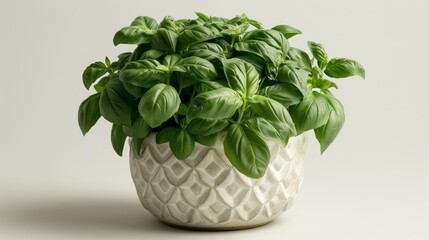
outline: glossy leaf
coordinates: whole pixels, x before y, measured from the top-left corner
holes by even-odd
[[[211,80],[213,81],[201,81],[197,86],[197,93],[201,93],[209,91],[216,90],[220,88],[224,88],[228,86],[227,82],[225,81],[217,81]]]
[[[163,61],[163,65],[164,65],[171,69],[171,67],[172,67],[179,63],[178,62],[182,59],[180,55],[176,54],[170,54],[165,57]]]
[[[290,108],[290,113],[294,121],[298,134],[309,130],[318,128],[326,124],[329,118],[330,110],[329,104],[325,97],[321,94],[313,91],[313,92],[308,94],[303,100],[302,102],[297,105]]]
[[[272,29],[277,31],[283,34],[283,36],[287,39],[288,39],[294,36],[302,33],[301,31],[297,29],[287,25],[278,25],[272,28]]]
[[[193,119],[188,123],[187,128],[188,132],[195,135],[199,135],[204,136],[211,135],[215,133],[217,133],[225,129],[229,124],[229,123],[228,119],[208,119],[197,118]]]
[[[195,44],[207,41],[218,37],[219,35],[218,34],[213,32],[213,30],[204,26],[200,25],[196,25],[184,30],[179,34],[177,44],[177,48],[180,50],[185,50],[189,48],[191,46]]]
[[[281,51],[282,54],[286,54],[289,48],[289,44],[287,40],[282,33],[278,32],[280,31],[266,29],[262,30],[263,29],[258,29],[249,32],[244,35],[242,41],[245,42],[253,42],[253,41],[266,43],[268,45],[280,51]]]
[[[204,59],[194,56],[191,57],[184,58],[177,64],[186,71],[184,72],[179,72],[179,78],[181,81],[181,87],[184,88],[189,86],[197,82],[204,80],[212,80],[217,77],[217,73],[214,65],[210,62]]]
[[[107,68],[104,63],[100,62],[95,62],[88,66],[84,71],[82,76],[83,82],[84,85],[86,89],[89,89],[93,83],[107,72]]]
[[[265,141],[245,125],[232,124],[229,128],[224,141],[224,148],[225,154],[231,163],[238,171],[247,176],[253,178],[260,178],[265,174],[270,158],[270,154],[269,149]]]
[[[195,12],[195,13],[199,18],[205,22],[210,21],[210,17],[203,13],[199,12]]]
[[[285,107],[287,107],[298,104],[303,98],[303,95],[301,91],[292,84],[291,83],[283,82],[285,83],[280,83],[269,86],[266,87],[260,90],[259,94],[274,100],[280,103]]]
[[[224,69],[224,73],[227,79],[230,88],[238,92],[244,96],[251,96],[257,93],[259,89],[260,79],[259,75],[255,68],[250,64],[239,59],[230,59],[223,62]]]
[[[364,80],[365,76],[365,70],[361,64],[353,60],[344,58],[332,58],[328,63],[324,72],[327,75],[334,78],[344,78],[352,76],[359,76],[363,78]]]
[[[253,65],[255,69],[258,73],[260,76],[264,76],[265,72],[265,68],[267,64],[265,60],[262,58],[254,54],[246,53],[233,57],[240,59]]]
[[[172,31],[165,29],[159,29],[154,35],[151,39],[151,44],[154,49],[163,50],[171,52],[175,52],[176,48],[177,40],[178,35],[173,31]]]
[[[326,124],[314,130],[316,137],[320,144],[320,150],[322,154],[331,144],[333,142],[344,125],[345,117],[344,109],[342,105],[335,97],[332,96],[322,95],[326,98],[329,105],[330,111],[328,120]]]
[[[169,127],[168,127],[161,129],[156,135],[156,142],[157,144],[168,143],[169,141],[177,136],[180,130],[179,128]]]
[[[195,118],[210,119],[219,119],[230,118],[242,104],[243,102],[239,95],[233,90],[226,88],[219,89],[199,94],[194,98],[192,100],[188,108],[188,116],[191,120]]]
[[[199,135],[195,135],[195,141],[205,146],[210,147],[214,146],[218,138],[219,133],[215,133],[210,135],[205,136]]]
[[[177,159],[181,160],[185,159],[191,155],[194,149],[195,145],[195,141],[193,137],[184,129],[180,129],[175,136],[171,139],[169,143],[171,150]]]
[[[225,57],[223,48],[218,44],[209,42],[205,42],[203,43],[199,43],[194,45],[189,48],[186,54],[188,56],[196,56],[207,60],[213,63],[219,60],[220,59]]]
[[[133,146],[134,151],[136,155],[141,156],[142,154],[142,148],[144,139],[142,138],[132,138],[131,143]]]
[[[124,87],[122,83],[117,76],[113,76],[110,80],[105,87],[101,94],[100,101],[100,112],[103,117],[110,122],[121,125],[131,126],[132,120],[132,113],[131,102],[133,101],[134,97],[127,92]]]
[[[112,126],[111,133],[111,143],[116,153],[120,156],[122,156],[123,152],[124,145],[127,137],[124,132],[122,126],[117,124],[113,124]]]
[[[150,35],[154,33],[153,30],[152,30],[138,26],[129,26],[121,29],[114,35],[113,42],[115,46],[121,44],[133,44],[150,43],[151,36]]]
[[[175,88],[169,85],[163,84],[157,84],[147,91],[140,101],[139,106],[138,106],[140,114],[145,122],[152,128],[155,128],[159,126],[164,122],[173,116],[178,110],[180,103],[180,98]]]
[[[279,122],[283,124],[285,128],[289,129],[294,135],[296,132],[295,125],[287,109],[283,105],[276,101],[264,96],[257,95],[252,98],[254,101],[249,102],[252,109],[260,116],[264,118],[270,122]]]
[[[100,97],[101,93],[97,93],[90,96],[81,103],[79,107],[78,114],[78,123],[83,135],[84,135],[96,124],[98,120],[101,116],[99,106]]]
[[[309,74],[308,72],[301,69],[295,63],[290,61],[286,61],[285,63],[281,65],[278,71],[277,78],[278,81],[283,82],[287,82],[292,84],[301,91],[301,92],[304,96],[307,88],[307,79],[309,78]]]
[[[140,115],[133,123],[131,127],[124,126],[123,129],[124,132],[127,136],[135,138],[143,138],[147,137],[150,133],[151,132],[151,128],[149,126],[143,119]]]
[[[164,52],[160,50],[155,49],[151,49],[151,50],[146,51],[141,55],[140,59],[143,60],[147,59],[156,60],[165,54],[164,53]]]
[[[274,63],[272,64],[279,65],[282,61],[283,57],[283,53],[280,51],[268,45],[267,43],[259,41],[250,41],[248,42],[239,42],[234,45],[234,48],[238,51],[246,52],[254,54],[262,58],[267,62]]]
[[[287,55],[289,58],[290,59],[296,62],[300,68],[309,72],[311,72],[312,68],[312,66],[310,58],[307,53],[299,49],[295,48],[291,47],[293,48],[290,48]]]
[[[159,27],[160,28],[165,29],[176,32],[176,33],[180,32],[181,28],[177,25],[175,20],[171,16],[167,16],[160,22]]]
[[[161,65],[158,61],[154,60],[140,60],[135,62],[131,62],[125,65],[125,66],[121,71],[119,76],[121,81],[141,87],[150,88],[156,84],[164,82],[166,78],[165,72],[160,70],[157,67]]]
[[[286,146],[288,138],[284,139],[283,137],[284,135],[279,128],[274,127],[271,123],[264,118],[262,117],[256,117],[254,118],[250,118],[245,120],[245,125],[247,126],[254,132],[263,139],[267,141],[272,141],[281,144],[282,146]]]
[[[321,68],[327,64],[328,62],[328,58],[327,54],[325,50],[321,44],[310,41],[308,41],[307,44],[310,50],[314,57],[318,62],[319,67],[321,67]]]
[[[149,29],[154,30],[158,28],[158,25],[155,19],[152,18],[147,16],[140,16],[136,18],[135,18],[131,24],[131,26],[136,26],[143,27]]]

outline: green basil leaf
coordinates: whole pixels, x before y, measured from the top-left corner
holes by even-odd
[[[124,87],[122,83],[119,79],[117,75],[114,75],[109,81],[106,85],[101,95],[100,100],[100,112],[103,117],[110,122],[121,125],[131,126],[132,120],[132,102],[135,98],[127,92]]]
[[[189,48],[186,54],[186,56],[194,56],[202,58],[207,60],[213,63],[225,57],[223,48],[218,44],[214,43],[206,42],[202,42],[204,43],[199,43],[194,45],[190,47]]]
[[[325,97],[321,94],[317,92],[313,91],[306,96],[300,104],[293,106],[289,109],[291,115],[293,119],[299,135],[305,131],[318,128],[326,124],[329,118],[330,110],[328,102]]]
[[[151,132],[151,128],[149,126],[143,119],[140,115],[133,123],[131,127],[123,126],[123,130],[126,135],[130,137],[137,138],[143,138],[147,137],[150,133]]]
[[[163,65],[168,66],[166,67],[170,68],[174,66],[182,59],[180,55],[176,54],[170,54],[165,57],[163,61]]]
[[[331,144],[333,142],[344,125],[345,117],[344,109],[342,105],[335,97],[331,96],[323,95],[327,100],[330,108],[330,112],[328,120],[326,124],[314,130],[316,137],[320,144],[320,150],[322,154]]]
[[[172,31],[165,29],[159,29],[153,36],[151,40],[152,47],[155,49],[168,51],[171,52],[175,52],[176,50],[177,39],[178,35],[173,31]]]
[[[122,126],[117,124],[113,124],[112,126],[111,133],[111,143],[116,153],[120,156],[124,155],[123,154],[123,150],[125,142],[127,137],[124,132]]]
[[[110,79],[110,76],[106,76],[102,78],[98,81],[98,83],[94,85],[94,89],[98,92],[99,92],[99,93],[103,91],[105,86]]]
[[[218,37],[220,35],[212,31],[212,29],[206,27],[201,25],[196,25],[188,28],[182,31],[179,35],[177,41],[177,49],[180,50],[185,50],[189,48],[191,46],[195,44],[207,41]]]
[[[272,28],[272,29],[277,31],[281,33],[287,39],[288,39],[294,36],[302,33],[301,31],[297,29],[287,25],[278,25]]]
[[[139,87],[129,83],[123,82],[123,85],[127,92],[134,96],[136,98],[140,98],[147,92],[148,88]]]
[[[257,118],[252,118],[246,119],[244,123],[247,126],[254,132],[263,139],[266,140],[275,142],[280,144],[284,147],[286,146],[288,138],[284,139],[283,137],[284,135],[279,129],[274,127],[271,123],[264,118],[262,117],[255,117]]]
[[[289,58],[290,59],[296,62],[297,62],[298,66],[303,69],[309,72],[311,72],[312,68],[312,66],[310,58],[307,53],[297,48],[292,48],[294,47],[290,48],[287,55]]]
[[[246,125],[232,124],[229,128],[224,141],[224,148],[225,154],[231,163],[238,171],[251,178],[261,178],[265,174],[270,158],[270,152],[268,147],[264,140],[261,138],[249,128]]]
[[[204,59],[198,57],[192,56],[194,57],[190,57],[184,58],[177,63],[177,65],[183,68],[187,72],[180,72],[178,73],[182,89],[183,88],[187,87],[197,82],[204,80],[212,80],[217,77],[217,73],[214,65],[210,62]]]
[[[275,65],[272,63],[267,63],[266,66],[266,70],[265,68],[266,76],[267,74],[269,80],[276,80],[277,78],[278,73],[279,69],[279,66]]]
[[[78,114],[78,123],[83,135],[85,135],[96,123],[101,116],[99,106],[100,97],[100,93],[97,93],[90,96],[81,103],[79,107]]]
[[[308,41],[307,44],[310,50],[314,57],[318,62],[319,67],[323,68],[328,62],[328,58],[327,54],[325,50],[321,44],[310,41]]]
[[[136,48],[132,53],[129,58],[129,62],[131,62],[136,61],[141,59],[144,52],[149,51],[151,48],[150,44],[139,44]]]
[[[326,90],[333,87],[337,89],[339,89],[338,88],[337,84],[329,80],[325,79],[313,79],[312,83],[312,87],[315,88],[319,88],[323,90]]]
[[[278,102],[282,104],[286,108],[290,106],[298,104],[303,98],[303,95],[301,91],[294,85],[290,83],[285,82],[283,83],[276,84],[269,86],[268,86],[260,90],[259,94],[263,96],[265,96]]]
[[[224,68],[224,72],[228,82],[230,88],[238,92],[246,97],[251,96],[257,93],[259,89],[260,79],[259,75],[255,68],[250,64],[239,59],[230,59],[223,62]]]
[[[278,66],[282,61],[283,59],[283,53],[280,51],[268,45],[267,43],[259,41],[250,41],[246,42],[239,42],[234,44],[234,48],[238,51],[251,53],[256,55],[262,58],[267,62],[270,62]]]
[[[165,72],[160,70],[157,67],[161,65],[158,61],[154,60],[150,60],[140,60],[136,62],[131,62],[126,64],[124,68],[120,72],[119,78],[124,82],[132,84],[136,86],[142,87],[149,88],[155,85],[155,84],[165,82],[166,78]]]
[[[133,146],[135,154],[139,156],[142,156],[142,148],[144,139],[142,138],[132,138],[131,143]]]
[[[135,18],[131,24],[131,26],[136,26],[143,27],[148,29],[155,30],[158,28],[158,25],[155,19],[152,18],[147,16],[140,16],[136,18]]]
[[[228,88],[222,88],[220,89],[202,93],[193,98],[188,108],[188,118],[192,120],[192,119],[196,118],[211,119],[219,119],[230,118],[243,103],[242,99],[240,97],[237,92]]]
[[[167,16],[160,22],[159,26],[160,30],[161,28],[176,32],[176,33],[180,32],[181,28],[177,25],[174,19],[170,16]]]
[[[196,135],[205,136],[211,135],[219,132],[226,128],[229,124],[229,123],[228,119],[209,119],[195,118],[190,121],[187,126],[187,131],[192,134]]]
[[[211,80],[213,81],[200,81],[198,85],[197,86],[197,93],[201,93],[214,90],[221,88],[224,88],[228,86],[228,84],[224,81],[217,81]]]
[[[107,72],[107,68],[104,63],[100,62],[97,62],[93,63],[86,68],[83,73],[82,77],[85,88],[89,90],[89,89],[93,83]]]
[[[180,105],[177,113],[181,115],[182,115],[186,116],[187,114],[187,106],[185,104],[181,103]]]
[[[225,26],[226,28],[220,32],[224,35],[234,36],[238,36],[244,33],[245,33],[249,26],[249,24],[234,25],[230,24],[226,24]]]
[[[302,94],[305,95],[307,87],[307,80],[309,76],[308,72],[299,68],[294,62],[290,61],[285,61],[280,67],[278,71],[277,78],[278,81],[283,82],[287,82],[292,84],[301,91]]]
[[[205,136],[199,135],[195,135],[195,141],[205,146],[210,147],[214,146],[218,138],[219,133],[215,133],[210,135]]]
[[[258,56],[253,54],[244,53],[237,56],[234,56],[234,58],[237,58],[249,63],[252,64],[260,76],[263,77],[265,74],[265,69],[267,64],[264,59]]]
[[[150,43],[151,35],[154,34],[154,31],[150,29],[144,27],[138,26],[129,26],[121,29],[114,35],[113,42],[115,46],[119,45],[120,44],[133,44]]]
[[[258,21],[251,19],[249,19],[247,20],[249,24],[250,24],[256,28],[259,29],[263,29],[263,28],[262,24]]]
[[[181,129],[175,137],[171,139],[170,140],[169,144],[172,151],[176,158],[180,160],[184,160],[185,159],[191,155],[194,149],[195,145],[195,141],[193,137],[184,129]]]
[[[179,128],[170,127],[166,127],[166,128],[161,129],[161,131],[157,133],[156,138],[156,143],[159,144],[166,143],[170,141],[170,140],[174,138],[179,134],[180,130]]]
[[[344,58],[334,58],[330,60],[329,61],[324,72],[327,75],[334,78],[344,78],[352,76],[359,76],[363,78],[364,80],[365,76],[365,70],[361,64],[353,60]]]
[[[163,84],[157,84],[148,90],[142,98],[138,106],[140,114],[145,122],[152,128],[155,128],[159,126],[164,122],[173,116],[178,110],[180,103],[180,98],[175,88],[169,85]]]
[[[144,53],[143,52],[140,58],[142,60],[146,59],[150,59],[155,60],[159,58],[163,55],[164,55],[164,52],[160,50],[153,49],[146,51]]]
[[[280,51],[281,51],[281,53],[285,55],[287,53],[290,46],[287,40],[282,33],[279,32],[275,30],[263,29],[257,29],[246,33],[243,37],[242,42],[250,42],[254,41],[259,42],[263,42],[272,47]]]
[[[249,103],[253,111],[254,111],[260,116],[271,122],[279,122],[283,124],[285,128],[289,129],[293,134],[297,134],[296,133],[295,125],[287,109],[283,105],[276,101],[266,97],[257,95],[252,98],[255,101],[249,101]]]
[[[210,17],[206,15],[203,13],[199,12],[195,12],[195,13],[199,18],[205,22],[206,22],[210,21]]]

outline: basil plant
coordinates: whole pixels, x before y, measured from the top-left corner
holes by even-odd
[[[179,159],[185,159],[192,154],[196,142],[211,147],[220,136],[223,141],[225,154],[236,169],[251,178],[261,178],[266,171],[270,158],[270,152],[266,142],[273,141],[285,146],[289,138],[313,129],[322,153],[334,140],[344,124],[344,108],[330,91],[338,86],[328,78],[344,78],[355,75],[365,78],[364,68],[356,61],[344,58],[329,58],[321,44],[313,42],[307,42],[311,55],[300,49],[289,46],[288,39],[302,32],[287,25],[279,25],[269,29],[263,28],[260,23],[243,15],[228,19],[197,13],[198,18],[176,20],[167,15],[160,23],[150,17],[137,17],[132,23],[116,32],[113,39],[114,45],[125,44],[137,45],[134,51],[121,53],[114,62],[106,58],[104,62],[99,61],[91,64],[83,71],[83,84],[88,90],[92,86],[96,91],[80,104],[78,115],[78,120],[82,133],[86,134],[101,116],[112,124],[111,141],[116,154],[122,155],[125,141],[129,137],[136,151],[140,153],[142,142],[151,132],[155,132],[157,144],[168,143],[174,155]]]

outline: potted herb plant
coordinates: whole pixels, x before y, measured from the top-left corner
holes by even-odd
[[[113,37],[114,44],[136,44],[135,51],[120,54],[117,60],[112,62],[106,57],[105,62],[96,62],[87,67],[83,74],[83,84],[88,90],[92,85],[95,90],[79,107],[78,121],[83,134],[87,133],[101,117],[112,123],[111,142],[117,154],[122,155],[126,138],[130,139],[130,156],[132,176],[142,203],[150,212],[168,224],[183,227],[205,229],[233,229],[248,228],[266,224],[290,207],[297,193],[302,180],[302,163],[306,147],[305,131],[314,130],[322,153],[332,143],[344,124],[344,108],[330,90],[338,86],[329,78],[343,78],[356,75],[365,78],[364,68],[356,61],[344,58],[329,58],[321,44],[308,42],[311,57],[305,51],[290,46],[288,39],[302,32],[292,27],[283,24],[265,30],[259,22],[242,15],[231,19],[212,17],[197,12],[198,19],[177,19],[167,16],[159,23],[151,17],[137,17],[130,25],[119,30]]]

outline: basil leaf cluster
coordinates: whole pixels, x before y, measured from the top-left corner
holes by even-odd
[[[137,45],[134,51],[120,54],[112,63],[109,58],[90,64],[83,72],[82,79],[86,89],[94,88],[95,92],[81,103],[78,114],[79,127],[84,135],[94,126],[101,117],[112,123],[111,138],[112,145],[117,154],[122,155],[125,142],[128,137],[139,155],[142,142],[151,132],[155,132],[157,144],[168,143],[174,155],[179,159],[185,159],[192,154],[196,142],[208,146],[213,146],[219,137],[223,139],[225,154],[233,166],[240,172],[251,178],[260,178],[265,174],[270,158],[270,152],[266,142],[273,141],[286,147],[289,138],[313,129],[323,153],[334,140],[343,126],[345,118],[343,105],[332,95],[331,88],[339,88],[331,78],[344,78],[352,76],[365,77],[365,70],[358,62],[345,58],[329,58],[321,43],[307,42],[311,55],[300,49],[289,46],[289,39],[301,33],[298,29],[285,25],[277,25],[270,29],[263,28],[261,23],[242,14],[231,19],[210,16],[197,12],[197,19],[175,19],[167,15],[159,24],[154,18],[143,16],[137,17],[132,23],[116,32],[113,39],[114,45],[125,44]]]

